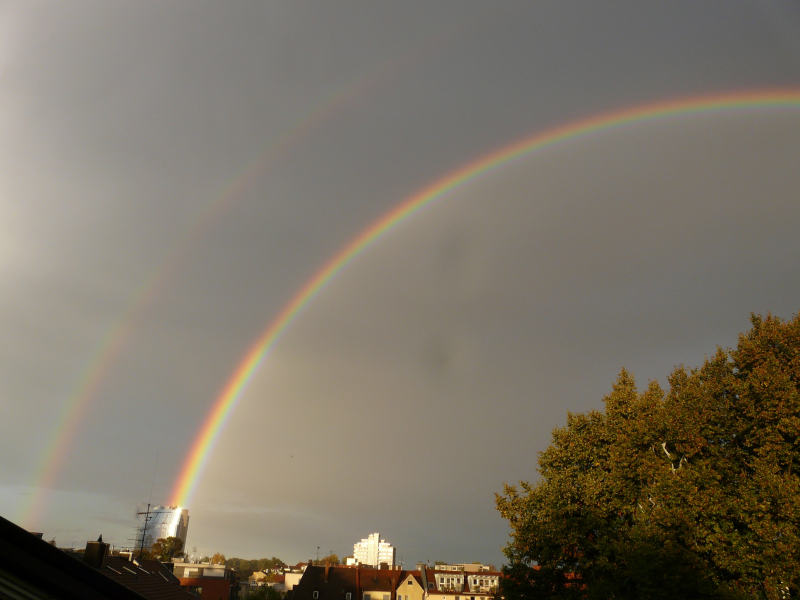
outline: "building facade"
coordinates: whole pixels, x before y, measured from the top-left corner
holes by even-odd
[[[136,551],[142,544],[145,550],[150,550],[157,540],[172,537],[180,538],[185,547],[188,530],[189,517],[187,509],[176,506],[155,506],[149,510],[149,515],[145,514],[140,515],[141,522],[136,531]]]
[[[293,600],[492,600],[502,574],[498,572],[472,572],[461,570],[436,570],[424,567],[413,572],[399,569],[378,569],[355,567],[309,566],[294,591]]]
[[[352,561],[348,558],[348,564],[357,564],[377,567],[382,564],[394,566],[395,564],[396,549],[384,540],[380,539],[380,533],[373,533],[366,538],[355,544]]]
[[[235,571],[223,565],[214,565],[207,563],[197,563],[173,562],[173,573],[179,580],[181,586],[191,593],[199,596],[200,600],[232,600],[237,594],[239,583]]]

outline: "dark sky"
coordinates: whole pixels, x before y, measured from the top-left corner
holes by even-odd
[[[0,9],[0,514],[71,546],[99,536],[121,546],[128,542],[139,502],[166,502],[190,445],[215,399],[253,342],[300,287],[342,246],[392,207],[456,168],[535,132],[624,107],[689,96],[800,85],[800,6],[794,1],[763,2],[450,2],[418,3],[6,2]],[[248,558],[276,555],[292,563],[329,549],[348,556],[355,542],[376,531],[396,546],[406,565],[425,560],[501,562],[508,531],[493,506],[504,483],[536,479],[536,458],[568,411],[597,409],[623,366],[643,385],[682,364],[694,366],[747,328],[750,312],[790,317],[798,311],[800,271],[800,109],[684,117],[582,138],[493,172],[401,224],[360,256],[310,303],[260,368],[224,430],[190,504],[189,548]],[[87,392],[81,384],[99,363],[97,386]],[[55,452],[60,460],[51,478],[41,475]]]

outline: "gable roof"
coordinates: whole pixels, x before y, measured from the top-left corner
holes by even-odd
[[[128,588],[85,563],[69,555],[0,516],[0,595],[4,589],[16,594],[34,591],[43,592],[64,600],[146,600],[145,597]]]
[[[399,581],[403,582],[410,578],[414,580],[420,587],[424,589],[422,578],[420,571],[403,571],[406,575]]]
[[[137,565],[121,556],[108,556],[106,566],[99,570],[105,575],[150,600],[197,600],[196,596],[188,592],[185,588],[181,587],[179,579],[164,566],[160,561],[146,559],[138,561],[139,565],[137,578]]]
[[[318,592],[318,600],[346,600],[346,594],[351,593],[350,600],[361,600],[363,592],[383,591],[390,594],[390,598],[394,599],[397,586],[410,574],[420,575],[418,572],[399,570],[341,567],[308,566],[298,584],[294,587],[292,600],[314,600],[313,592]]]

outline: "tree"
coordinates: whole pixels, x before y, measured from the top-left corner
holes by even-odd
[[[245,597],[249,600],[281,600],[281,596],[279,592],[272,587],[267,585],[260,586],[254,591],[252,591]]]
[[[655,382],[640,394],[631,375],[623,370],[604,402],[606,410],[567,415],[567,425],[554,431],[550,446],[539,456],[540,481],[505,487],[496,505],[511,526],[512,540],[504,551],[509,560],[501,592],[508,600],[523,598],[628,598],[632,599],[757,597],[771,599],[794,597],[800,592],[800,479],[795,461],[800,462],[800,314],[788,323],[773,317],[751,317],[752,330],[740,336],[736,350],[719,350],[698,369],[677,368],[669,378],[670,389],[665,394]]]
[[[225,560],[225,555],[218,552],[211,557],[210,563],[216,565],[224,565],[226,561]]]
[[[313,561],[314,565],[323,566],[327,563],[333,566],[341,564],[339,557],[335,553],[331,553],[331,554],[318,560]]]
[[[287,566],[282,560],[278,558],[273,556],[272,558],[264,558],[258,559],[257,564],[257,570],[264,571],[270,569],[274,569]]]
[[[183,541],[179,538],[170,536],[166,538],[159,538],[153,545],[149,553],[149,557],[157,559],[162,562],[166,562],[181,554],[183,550]]]
[[[249,560],[234,557],[225,560],[226,566],[237,570],[241,574],[248,576],[257,571],[265,571],[286,566],[282,560],[274,556],[271,558],[265,558]]]

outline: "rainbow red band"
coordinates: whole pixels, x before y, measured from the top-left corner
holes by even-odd
[[[214,446],[224,428],[226,422],[256,371],[288,327],[308,303],[346,266],[384,234],[429,205],[479,177],[534,152],[593,134],[636,124],[705,113],[732,113],[746,111],[784,109],[800,110],[800,89],[732,93],[682,99],[644,105],[595,116],[542,132],[512,144],[481,158],[451,173],[402,202],[353,239],[332,258],[308,281],[269,325],[265,331],[252,346],[218,397],[192,445],[171,495],[170,504],[186,506],[190,500]]]

